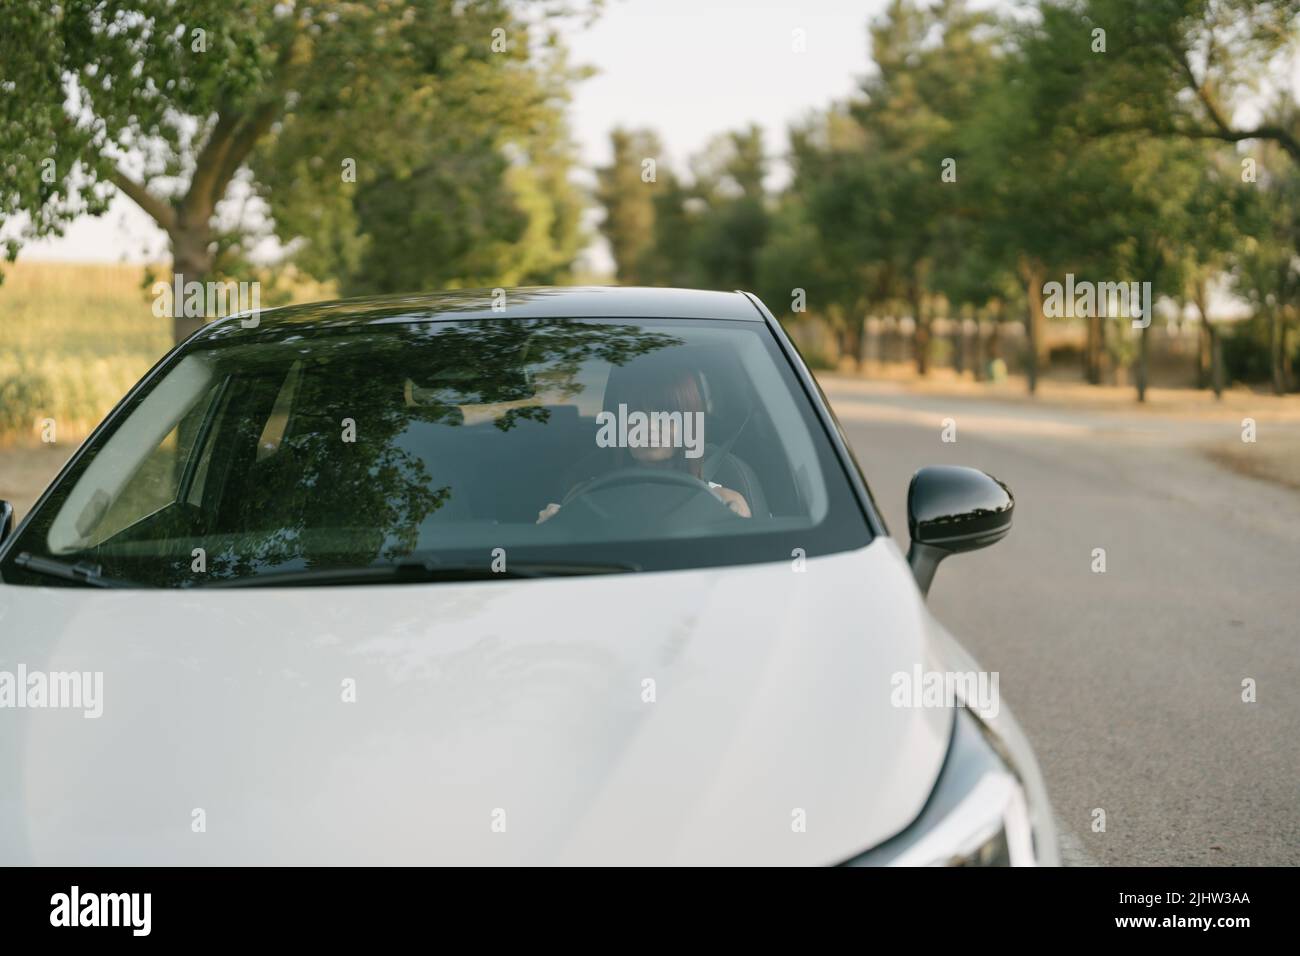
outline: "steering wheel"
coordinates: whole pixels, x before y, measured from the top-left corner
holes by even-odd
[[[707,495],[722,513],[734,517],[738,517],[729,507],[714,495],[708,483],[686,472],[672,469],[638,468],[634,467],[618,469],[583,482],[573,488],[561,502],[564,509],[577,502],[603,520],[610,520],[615,517],[612,513],[592,500],[592,496],[598,492],[641,485],[675,486],[695,492],[666,511],[656,513],[652,516],[658,521],[663,521],[676,514],[686,505],[697,500],[700,495]]]

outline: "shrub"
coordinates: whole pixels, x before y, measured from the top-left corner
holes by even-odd
[[[48,416],[53,406],[55,390],[53,384],[41,370],[21,365],[12,357],[0,357],[0,433],[12,432],[21,434],[32,429],[39,420]]]
[[[1257,315],[1238,324],[1223,333],[1223,362],[1228,381],[1255,384],[1270,382],[1272,377],[1271,331],[1268,319],[1265,315]],[[1300,347],[1293,356],[1293,368],[1300,368]]]

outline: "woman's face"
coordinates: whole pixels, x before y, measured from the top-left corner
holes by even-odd
[[[661,428],[659,419],[652,415],[649,422],[649,446],[635,446],[628,449],[634,459],[641,463],[657,463],[670,460],[681,445],[681,440],[676,423],[670,420]]]
[[[702,417],[703,403],[698,383],[693,375],[681,372],[676,377],[656,378],[631,389],[626,399],[628,407],[642,412],[647,418],[647,443],[628,447],[628,451],[637,464],[666,464],[680,456],[685,445],[684,438],[692,433],[689,427],[684,434],[682,420],[687,414]]]

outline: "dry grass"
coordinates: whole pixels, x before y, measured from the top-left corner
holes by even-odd
[[[1290,434],[1270,434],[1267,429],[1262,429],[1255,443],[1237,442],[1216,443],[1203,449],[1210,459],[1238,473],[1300,491],[1300,435]]]
[[[79,441],[172,345],[171,321],[154,316],[144,266],[30,262],[4,265],[4,280],[0,287],[0,445],[39,443],[45,419],[53,419],[58,443]],[[322,285],[301,283],[291,286],[291,300],[300,302],[332,297],[332,290]]]
[[[5,281],[0,287],[0,440],[8,443],[39,440],[43,419],[53,419],[59,442],[81,438],[170,346],[170,322],[153,317],[143,267],[118,265],[79,265],[59,263],[19,263],[5,267]]]
[[[1211,391],[1188,388],[1149,387],[1146,402],[1138,404],[1134,386],[1090,385],[1076,378],[1053,377],[1040,380],[1035,396],[1028,395],[1025,377],[1014,373],[1001,382],[976,382],[971,375],[961,375],[948,368],[934,368],[926,379],[917,378],[912,365],[868,363],[861,377],[848,372],[818,372],[818,377],[849,388],[895,387],[911,393],[1075,410],[1174,417],[1208,421],[1238,421],[1249,416],[1260,422],[1300,423],[1300,394],[1277,396],[1265,390],[1238,386],[1225,390],[1222,398],[1216,400]]]

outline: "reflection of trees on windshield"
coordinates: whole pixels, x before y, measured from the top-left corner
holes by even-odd
[[[415,383],[434,382],[453,405],[481,405],[525,401],[535,397],[529,374],[545,378],[544,388],[568,400],[582,391],[576,377],[582,366],[592,360],[621,366],[635,357],[682,343],[677,337],[628,325],[600,324],[561,319],[520,321],[482,321],[471,324],[422,327],[434,332],[431,360]],[[540,406],[520,406],[507,409],[495,422],[497,428],[508,431],[519,418],[547,422],[548,411]]]
[[[129,536],[137,543],[157,544],[157,562],[132,561],[118,573],[153,584],[244,577],[278,566],[351,567],[398,559],[416,548],[424,521],[451,503],[461,485],[439,473],[444,462],[424,460],[403,437],[417,421],[456,428],[464,423],[461,407],[534,401],[536,388],[570,399],[583,389],[578,377],[585,363],[625,364],[638,356],[682,343],[680,338],[627,325],[548,319],[402,324],[284,334],[282,329],[272,341],[226,340],[213,350],[218,379],[230,376],[230,398],[215,420],[202,505],[175,505]],[[548,421],[545,407],[513,404],[493,421],[497,429],[508,432],[519,420]],[[206,574],[191,574],[187,556],[195,545],[209,552]],[[108,572],[117,560],[112,538],[96,554]],[[279,421],[279,432],[268,440],[268,422]]]
[[[488,321],[462,325],[449,323],[401,325],[355,335],[315,336],[281,357],[281,369],[294,357],[303,360],[303,373],[283,444],[268,460],[275,463],[248,491],[250,506],[247,528],[274,529],[251,540],[247,559],[253,566],[237,567],[234,573],[253,573],[255,565],[274,565],[298,558],[313,566],[351,566],[398,558],[416,548],[421,524],[457,493],[449,485],[437,486],[422,459],[402,447],[397,439],[415,420],[457,427],[462,423],[461,406],[527,401],[533,397],[528,370],[544,370],[548,389],[570,397],[582,389],[576,377],[583,364],[594,360],[615,364],[681,342],[675,337],[626,325],[593,324],[563,320]],[[494,424],[508,431],[519,417],[546,422],[547,410],[537,406],[510,407]],[[256,443],[259,420],[239,423],[247,432],[238,443],[242,448]],[[343,421],[355,421],[355,442],[343,441]],[[257,516],[278,515],[272,524]]]

